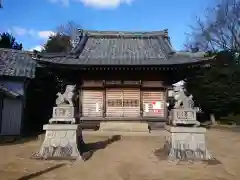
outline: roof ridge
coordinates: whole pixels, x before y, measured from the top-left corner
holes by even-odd
[[[88,30],[82,30],[81,28],[81,32],[82,31],[88,35],[90,37],[100,37],[104,36],[111,37],[109,36],[120,37],[134,37],[138,36],[145,37],[159,37],[157,36],[169,37],[168,33],[168,29],[166,29],[158,31],[106,31]]]

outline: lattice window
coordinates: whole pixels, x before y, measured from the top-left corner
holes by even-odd
[[[125,100],[117,99],[110,99],[112,100],[108,100],[108,107],[138,107],[139,105],[139,100],[135,99],[123,99]]]
[[[108,105],[108,107],[122,107],[122,100],[120,99],[112,99],[107,101]]]
[[[123,106],[126,107],[138,107],[139,105],[139,101],[136,99],[125,99],[123,102]]]

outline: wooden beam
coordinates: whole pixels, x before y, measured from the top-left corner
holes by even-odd
[[[103,81],[101,80],[97,81],[93,80],[83,80],[82,87],[103,87]]]
[[[106,80],[105,83],[105,85],[121,85],[122,84],[121,80],[117,80],[113,81]]]
[[[140,85],[142,83],[139,81],[122,81],[122,84],[127,85]]]
[[[163,81],[142,81],[142,87],[164,87]]]

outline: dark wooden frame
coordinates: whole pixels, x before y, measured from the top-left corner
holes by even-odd
[[[27,92],[26,94],[28,86],[31,80],[26,78],[24,81],[24,88],[22,104],[22,111],[21,122],[20,133],[22,134],[24,130],[25,121],[26,115],[25,117],[26,113],[25,110],[26,104]]]
[[[165,92],[167,88],[172,83],[172,79],[173,73],[179,70],[178,66],[170,66],[172,67],[164,66],[155,67],[151,66],[109,66],[78,66],[77,70],[70,66],[59,66],[55,65],[55,67],[51,66],[53,72],[57,73],[59,69],[62,71],[58,72],[63,75],[71,76],[67,78],[69,79],[73,78],[79,85],[79,91],[86,90],[103,90],[103,114],[102,118],[89,118],[88,120],[94,121],[98,120],[102,121],[107,120],[106,113],[106,88],[140,88],[140,100],[139,98],[140,106],[140,119],[144,121],[148,119],[152,121],[162,121],[167,117],[143,117],[143,106],[142,91],[147,90],[156,91],[160,90]],[[82,113],[82,105],[80,105],[80,111],[79,115],[81,120],[87,119],[87,117],[83,118]],[[111,81],[118,81],[115,83],[107,83]],[[80,95],[79,102],[82,102],[82,98]],[[143,84],[147,81],[151,83]],[[164,113],[166,114],[166,109]],[[139,120],[139,118],[135,118]]]
[[[81,85],[81,88],[89,89],[104,88],[158,88],[166,88],[164,84],[164,81],[143,81],[142,80],[134,81],[128,80],[130,81],[124,80],[118,80],[114,81],[117,83],[108,83],[107,84],[108,80],[104,80],[94,81],[99,83],[87,83],[88,81],[83,80]],[[90,80],[89,80],[89,82],[95,82]],[[128,83],[123,83],[125,82],[130,82]],[[146,82],[147,83],[145,85],[144,82]],[[158,84],[157,82],[158,82],[160,83]],[[132,82],[134,83],[129,83]],[[149,83],[148,85],[147,82]],[[114,82],[113,80],[112,82]]]
[[[2,132],[2,118],[3,104],[4,97],[3,93],[0,93],[0,135]]]

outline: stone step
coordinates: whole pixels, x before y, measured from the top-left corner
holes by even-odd
[[[154,130],[150,132],[136,132],[118,131],[91,131],[85,130],[87,131],[83,131],[83,138],[92,136],[101,137],[111,137],[117,135],[118,135],[125,137],[157,137],[164,138],[165,132],[164,130]]]
[[[99,131],[112,131],[131,132],[149,132],[148,123],[146,122],[101,122]]]

